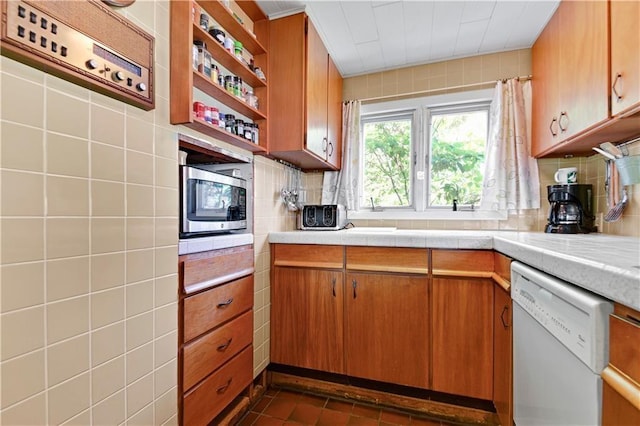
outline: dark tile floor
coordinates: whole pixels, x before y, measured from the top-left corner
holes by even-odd
[[[453,426],[454,424],[411,414],[406,412],[346,401],[307,393],[286,390],[268,389],[264,395],[240,421],[238,426],[270,426],[291,425],[328,426],[361,425],[385,426],[392,425]]]

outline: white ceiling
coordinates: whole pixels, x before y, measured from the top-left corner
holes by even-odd
[[[305,10],[318,30],[343,77],[476,55],[531,47],[559,4],[559,0],[437,1],[430,0],[372,1],[366,0],[346,1],[324,0],[257,0],[259,5],[271,19]]]

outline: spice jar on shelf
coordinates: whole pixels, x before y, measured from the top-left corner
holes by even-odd
[[[226,75],[224,78],[224,87],[227,92],[235,95],[234,76],[230,75]]]
[[[225,40],[226,36],[225,32],[223,31],[219,28],[215,26],[211,26],[208,31],[211,36],[215,39],[222,45],[224,45]]]
[[[266,77],[264,73],[263,72],[260,67],[256,67],[254,71],[257,77],[262,80],[265,81],[266,81]]]
[[[224,49],[233,54],[234,52],[234,40],[227,36],[224,41]]]
[[[200,27],[205,31],[207,31],[209,26],[209,17],[206,13],[202,12],[200,15]]]
[[[235,41],[234,44],[234,53],[237,59],[241,61],[242,61],[243,57],[242,58],[243,52],[243,46],[242,42],[238,41]]]
[[[244,121],[241,119],[236,119],[233,133],[241,137],[244,137]]]
[[[230,133],[234,133],[235,121],[235,115],[231,114],[226,114],[225,117],[225,130]]]

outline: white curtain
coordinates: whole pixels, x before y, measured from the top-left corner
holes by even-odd
[[[353,100],[343,103],[342,112],[342,166],[340,171],[334,172],[325,172],[323,177],[322,198],[321,202],[324,204],[342,204],[346,206],[348,210],[354,210],[357,204],[359,171],[360,110],[361,104],[360,100]]]
[[[536,209],[540,207],[539,176],[536,160],[530,156],[531,114],[531,81],[521,82],[517,78],[498,82],[494,94],[490,115],[489,133],[486,150],[483,189],[480,210],[507,210]]]

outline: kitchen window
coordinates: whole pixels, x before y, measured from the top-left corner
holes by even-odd
[[[372,206],[376,207],[376,214],[382,208],[385,218],[404,217],[410,212],[420,213],[452,211],[455,199],[459,210],[474,210],[479,204],[483,180],[485,150],[488,132],[491,91],[478,91],[363,105],[361,114],[360,187],[358,212],[373,212]]]

